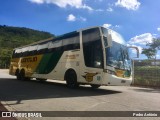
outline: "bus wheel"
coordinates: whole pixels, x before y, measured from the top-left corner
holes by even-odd
[[[91,84],[91,87],[95,89],[99,88],[101,85],[99,85]]]
[[[19,74],[15,77],[17,77],[17,80],[21,80],[20,74]]]
[[[18,81],[19,80],[21,79],[20,76],[19,69],[17,69],[15,74]]]
[[[25,75],[25,71],[26,70],[22,69],[19,74],[20,78],[20,80],[26,80]]]
[[[65,78],[67,85],[67,87],[72,88],[76,88],[80,85],[77,83],[77,76],[74,70],[68,70],[65,74]]]

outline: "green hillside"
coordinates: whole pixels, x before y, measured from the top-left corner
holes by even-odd
[[[52,37],[54,37],[55,36],[47,32],[40,31],[27,28],[21,27],[13,27],[4,25],[0,25],[0,68],[4,68],[9,67],[10,60],[12,52],[12,51],[14,48],[29,44],[40,40],[46,39]]]

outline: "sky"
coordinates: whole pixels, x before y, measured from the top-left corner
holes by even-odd
[[[49,32],[56,35],[59,35],[76,30],[93,26],[103,26],[114,30],[122,35],[128,45],[134,46],[138,46],[141,54],[142,48],[146,48],[145,44],[148,42],[151,42],[152,38],[160,37],[160,15],[159,13],[160,9],[159,4],[160,6],[160,0],[0,0],[0,25],[6,25],[10,26],[23,27]],[[140,55],[141,60],[147,57],[144,55]],[[157,53],[157,58],[160,59],[160,52]]]

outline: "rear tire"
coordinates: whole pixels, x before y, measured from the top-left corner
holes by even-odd
[[[20,74],[19,72],[16,76],[17,80],[21,80]]]
[[[20,81],[20,76],[19,69],[17,69],[15,75],[18,81],[19,79]]]
[[[23,80],[21,81],[26,80],[30,80],[31,78],[29,77],[25,77],[25,70],[23,68],[19,73],[19,69],[17,69],[15,74],[18,81],[19,80]]]
[[[25,71],[26,70],[22,69],[19,74],[20,80],[22,80],[22,81],[26,80],[25,75]]]
[[[72,88],[76,88],[80,85],[77,83],[77,76],[75,71],[73,70],[68,70],[65,75],[65,79],[67,84],[67,87]]]

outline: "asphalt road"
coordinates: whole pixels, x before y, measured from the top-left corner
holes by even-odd
[[[98,89],[93,89],[89,86],[81,86],[77,89],[71,89],[67,88],[64,82],[51,81],[43,82],[39,82],[35,80],[25,81],[20,81],[16,80],[14,76],[9,76],[7,70],[0,70],[0,101],[4,102],[14,110],[21,111],[160,111],[160,89],[145,88],[137,87],[133,87],[127,86],[129,87],[117,86],[103,86]],[[137,119],[144,120],[159,120],[160,118],[154,117],[155,118],[149,117],[148,118],[144,117],[139,118],[137,117],[127,118],[122,117],[118,118],[108,117],[92,117],[93,120],[100,120],[98,119],[107,120],[109,119],[114,120],[139,120]],[[91,118],[87,117],[79,118],[81,117],[67,117],[63,118],[55,117],[54,120],[60,120],[58,119],[69,120],[71,119],[76,120],[90,120]],[[43,119],[54,119],[52,118],[40,118]],[[29,118],[34,120],[38,118]]]

